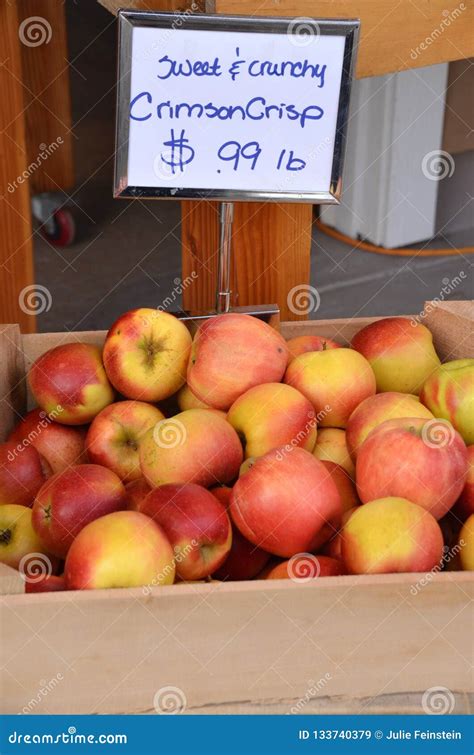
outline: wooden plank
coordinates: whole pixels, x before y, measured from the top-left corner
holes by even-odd
[[[2,195],[0,205],[0,322],[18,322],[24,332],[33,332],[35,328],[35,317],[19,305],[19,299],[26,286],[32,286],[34,278],[32,230],[29,187],[23,176],[28,164],[23,113],[24,108],[21,65],[18,35],[18,20],[16,4],[1,2],[0,7],[0,25],[2,40],[2,51],[0,69],[0,90],[2,94],[2,104],[0,110],[0,183]]]
[[[474,36],[471,31],[474,24],[474,3],[456,3],[453,8],[447,9],[445,0],[401,0],[395,4],[390,0],[321,0],[317,3],[312,0],[262,0],[212,0],[205,5],[208,12],[273,16],[301,17],[303,21],[309,17],[328,18],[359,18],[361,22],[361,32],[356,73],[357,77],[375,76],[474,56]]]
[[[126,8],[128,10],[142,10],[149,11],[153,10],[168,11],[183,11],[190,9],[194,12],[203,12],[205,8],[205,0],[130,0],[125,4],[120,0],[98,0],[99,3],[112,13],[115,14],[121,9]]]
[[[4,441],[26,407],[26,388],[24,379],[25,371],[25,366],[20,331],[18,325],[0,325],[0,442]]]
[[[470,668],[473,577],[469,573],[435,574],[430,583],[413,594],[420,574],[325,578],[301,585],[289,581],[197,584],[150,589],[92,591],[10,596],[2,601],[0,621],[2,628],[0,662],[5,669],[1,713],[19,713],[37,693],[38,680],[62,679],[35,708],[34,713],[154,713],[154,696],[164,686],[175,686],[186,697],[188,713],[254,712],[301,713],[332,712],[336,707],[340,713],[375,712],[387,705],[387,696],[402,696],[410,712],[421,712],[422,692],[441,683],[453,693],[457,712],[466,712],[464,698],[471,686]],[[319,681],[319,689],[309,692]]]
[[[21,0],[17,3],[19,23],[24,25],[20,33],[22,69],[22,78],[25,108],[26,138],[28,165],[32,166],[29,183],[31,193],[66,190],[72,188],[74,181],[73,150],[71,127],[71,113],[65,9],[64,3],[56,3],[49,0]]]

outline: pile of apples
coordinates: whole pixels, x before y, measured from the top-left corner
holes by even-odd
[[[37,405],[20,422],[0,448],[0,561],[22,571],[28,592],[141,586],[150,588],[179,581],[314,578],[345,574],[425,572],[442,568],[474,569],[474,359],[463,359],[440,364],[429,330],[419,322],[399,317],[381,319],[359,330],[349,349],[328,338],[304,335],[288,341],[260,319],[238,313],[223,314],[203,322],[193,336],[178,318],[158,310],[139,308],[120,316],[108,332],[103,349],[79,341],[58,346],[40,356],[28,372],[29,387]]]

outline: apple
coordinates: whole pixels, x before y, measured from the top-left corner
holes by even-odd
[[[107,468],[94,464],[84,464],[71,467],[51,477],[41,488],[37,494],[33,506],[32,524],[36,532],[50,552],[61,558],[65,557],[74,539],[84,526],[97,518],[126,507],[127,500],[125,488],[116,474]]]
[[[248,458],[244,460],[240,467],[239,472],[239,477],[240,477],[248,471],[253,465],[255,461],[255,457],[248,457]]]
[[[337,488],[340,496],[341,501],[342,513],[354,508],[356,506],[360,505],[360,502],[354,482],[343,467],[330,461],[323,460],[322,463],[329,473]]]
[[[342,344],[326,337],[314,335],[303,335],[287,340],[287,346],[289,351],[290,361],[302,354],[309,352],[323,351],[328,349],[341,348]]]
[[[417,396],[405,393],[389,391],[371,396],[360,403],[351,414],[346,430],[346,441],[351,458],[356,459],[358,449],[372,430],[386,420],[407,417],[418,417],[428,419],[433,419],[433,414],[422,404]]]
[[[0,507],[0,562],[19,570],[27,574],[31,571],[32,578],[35,573],[38,579],[42,573],[51,574],[53,570],[53,561],[56,562],[47,551],[44,544],[33,529],[32,522],[32,510],[25,506],[14,504],[7,504]],[[31,562],[28,566],[28,558],[31,554]]]
[[[56,346],[43,354],[31,366],[28,376],[28,380],[31,391],[39,406],[51,418],[60,424],[77,425],[88,423],[106,406],[114,401],[114,393],[105,372],[100,349],[93,345],[77,342]]]
[[[45,460],[32,445],[22,446],[12,441],[0,444],[0,504],[14,504],[31,506],[37,492],[50,475],[52,470]]]
[[[380,498],[393,497],[405,498],[427,509],[437,519],[442,518],[453,505],[463,489],[468,470],[468,453],[462,438],[449,423],[443,420],[427,420],[420,418],[399,418],[385,421],[373,430],[359,449],[356,464],[356,477],[358,494],[363,503]]]
[[[225,581],[235,581],[250,580],[256,577],[266,565],[271,557],[271,555],[249,542],[240,532],[234,524],[232,524],[232,543],[230,551],[222,564],[212,575],[214,579]],[[232,489],[227,487],[218,487],[212,489],[213,495],[218,498],[228,511],[229,510]]]
[[[124,481],[136,480],[142,477],[138,451],[141,440],[147,431],[155,427],[158,422],[164,419],[162,412],[150,404],[139,401],[126,400],[109,405],[96,416],[89,428],[86,439],[86,448],[90,462],[104,466],[112,470]]]
[[[190,483],[182,485],[170,484],[160,486],[151,491],[141,506],[141,512],[149,516],[161,526],[173,548],[177,576],[183,580],[199,580],[208,576],[222,564],[230,551],[232,540],[231,524],[224,505],[209,491],[198,485]]]
[[[342,554],[344,562],[350,574],[398,573],[403,572],[428,572],[440,565],[443,554],[443,537],[438,522],[426,509],[402,497],[382,497],[368,502],[356,510],[350,517],[344,526],[342,534]]]
[[[432,334],[425,325],[403,317],[389,317],[370,324],[361,329],[352,339],[352,347],[362,354],[370,363],[376,376],[377,392],[392,391],[413,394],[419,394],[423,384],[434,370],[439,366],[440,362],[433,345]]]
[[[464,487],[453,509],[454,513],[460,521],[465,521],[470,515],[474,513],[474,445],[472,445],[467,447],[468,457],[468,470]]]
[[[86,462],[86,457],[84,445],[86,430],[81,427],[73,427],[60,424],[49,418],[45,411],[38,409],[33,409],[24,417],[11,433],[8,439],[17,444],[17,451],[28,445],[32,445],[49,465],[53,474],[62,471],[70,466]]]
[[[474,514],[471,514],[462,527],[459,536],[459,541],[461,548],[459,555],[462,570],[469,571],[474,571]]]
[[[350,517],[360,506],[355,506],[355,507],[344,512],[341,519],[340,528],[322,547],[320,550],[321,554],[337,559],[342,559],[342,544],[343,530],[346,523]]]
[[[231,481],[236,477],[243,459],[242,447],[237,433],[220,412],[203,409],[190,409],[157,423],[154,429],[147,431],[140,444],[139,453],[142,473],[151,487],[169,483],[195,483],[206,487]]]
[[[177,391],[185,382],[187,365],[191,347],[191,335],[183,322],[169,313],[149,308],[138,308],[125,313],[117,319],[108,332],[104,346],[103,356],[105,368],[109,379],[116,389],[127,398],[136,400],[156,402],[169,397]]]
[[[346,433],[343,429],[328,427],[318,429],[316,444],[314,448],[313,453],[317,458],[323,461],[330,461],[344,468],[344,469],[353,480],[355,477],[355,466],[349,454],[346,441]]]
[[[252,316],[236,313],[227,313],[204,321],[199,327],[194,337],[187,378],[188,385],[193,394],[208,405],[221,410],[228,410],[235,400],[253,386],[265,383],[280,382],[284,374],[288,360],[288,350],[286,342],[278,332],[266,323]]]
[[[79,533],[72,544],[67,555],[64,573],[67,589],[73,590],[168,585],[173,583],[175,575],[175,567],[172,548],[162,529],[150,518],[139,512],[131,511],[116,511],[89,522]]]
[[[352,412],[364,399],[376,393],[375,377],[369,362],[356,351],[346,348],[340,348],[317,352],[310,352],[299,356],[289,364],[284,381],[298,390],[311,401],[316,411],[319,426],[345,428]]]
[[[474,359],[463,359],[449,362],[441,365],[428,377],[421,390],[420,399],[436,417],[448,420],[461,435],[467,445],[474,445]]]
[[[45,575],[43,577],[35,581],[26,581],[25,586],[25,593],[38,593],[62,591],[66,590],[65,580],[63,576]]]
[[[287,452],[281,449],[275,449],[256,459],[252,467],[238,479],[233,488],[230,506],[232,520],[247,540],[274,555],[289,557],[296,553],[313,551],[329,538],[331,529],[336,529],[341,516],[341,501],[336,485],[322,463],[311,454],[299,447]]]
[[[182,387],[177,394],[177,401],[179,409],[182,411],[189,409],[199,408],[202,409],[210,408],[206,403],[202,401],[193,394],[187,383],[182,386]]]
[[[227,419],[237,432],[243,444],[245,457],[257,457],[263,455],[273,448],[288,444],[312,451],[316,442],[317,426],[313,405],[300,392],[290,386],[279,383],[266,383],[252,388],[243,394],[232,404],[227,415]]]
[[[130,510],[140,511],[142,503],[145,498],[152,489],[150,487],[143,477],[125,484],[125,488],[127,496],[127,509]]]
[[[294,556],[292,558],[272,567],[265,575],[265,579],[290,579],[296,582],[306,582],[320,577],[337,576],[348,574],[341,560],[323,555],[315,555],[308,553],[302,553]]]

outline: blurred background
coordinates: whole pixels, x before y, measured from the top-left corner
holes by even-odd
[[[472,258],[467,252],[474,243],[474,219],[472,189],[474,173],[473,60],[464,60],[423,67],[418,59],[415,69],[359,80],[354,85],[342,207],[315,209],[310,260],[310,291],[318,291],[318,306],[311,309],[309,317],[324,318],[418,313],[424,301],[435,298],[462,299],[472,298]],[[41,231],[36,219],[33,234],[34,281],[47,291],[47,304],[37,311],[36,326],[39,331],[106,329],[121,312],[137,306],[167,306],[174,311],[181,306],[181,208],[178,202],[113,200],[112,195],[116,67],[116,22],[113,14],[96,2],[79,3],[68,0],[65,4],[68,51],[64,62],[69,76],[72,120],[71,129],[74,160],[74,185],[66,190],[65,202],[75,227],[73,242],[66,246]],[[390,255],[379,253],[385,248],[413,248],[413,252]],[[29,123],[28,138],[35,144],[35,123]],[[359,245],[360,239],[378,248],[368,252]],[[424,55],[422,48],[412,48],[411,58]],[[425,256],[430,249],[446,251],[443,255]],[[455,17],[451,23],[462,25],[464,19]],[[62,233],[74,232],[67,224]]]

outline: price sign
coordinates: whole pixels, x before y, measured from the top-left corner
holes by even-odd
[[[234,200],[276,200],[337,203],[339,198],[351,79],[359,22],[306,19],[275,19],[120,11],[119,16],[119,69],[115,190],[116,197]]]

